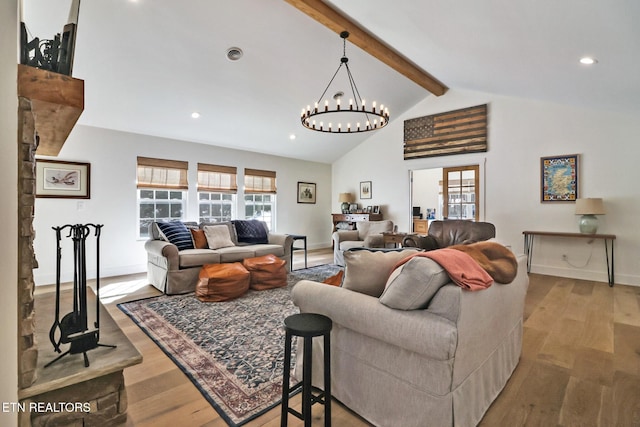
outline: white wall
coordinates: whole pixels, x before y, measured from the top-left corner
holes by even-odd
[[[427,209],[436,209],[436,219],[442,219],[442,210],[439,205],[439,182],[442,181],[442,168],[431,168],[429,169],[419,169],[413,171],[412,206],[419,206],[424,219],[426,219],[427,213]]]
[[[198,221],[196,185],[197,162],[236,166],[240,174],[245,167],[277,171],[277,221],[275,233],[306,234],[309,248],[330,246],[331,216],[331,165],[291,159],[199,144],[77,125],[56,159],[91,163],[91,198],[87,200],[69,199],[36,199],[35,226],[36,234],[34,248],[40,266],[33,274],[38,285],[55,283],[55,264],[56,242],[53,226],[89,222],[102,224],[100,269],[101,277],[105,277],[146,271],[146,254],[143,240],[136,239],[136,157],[141,156],[188,161],[190,189],[188,197],[187,220]],[[317,183],[317,204],[297,204],[297,185],[298,181]],[[62,281],[72,280],[72,255],[63,252]],[[93,248],[88,246],[87,270],[91,278],[95,276],[95,263]]]
[[[2,344],[0,370],[0,403],[4,405],[17,401],[17,390],[18,386],[17,375],[18,368],[17,351],[17,272],[18,210],[17,177],[18,144],[17,135],[17,48],[18,44],[17,31],[17,0],[3,0],[0,5],[0,88],[0,156],[2,163],[0,170],[1,191],[0,215],[2,219],[0,232],[5,238],[0,246],[0,271],[2,275],[0,282],[0,290],[4,307],[0,311],[0,340]],[[0,412],[0,426],[17,426],[17,412],[3,412]]]
[[[599,233],[616,234],[615,255],[615,283],[640,285],[640,228],[637,223],[640,206],[640,171],[637,166],[640,155],[640,122],[637,115],[575,108],[554,104],[474,92],[451,90],[440,98],[430,96],[333,164],[334,198],[338,193],[356,187],[359,181],[373,180],[373,204],[387,205],[384,214],[397,223],[399,230],[409,230],[410,208],[408,169],[480,164],[481,198],[480,218],[496,225],[497,237],[522,253],[524,230],[564,231],[577,232],[578,228],[573,203],[540,203],[540,157],[580,153],[579,176],[579,197],[603,197],[607,214],[599,217]],[[489,103],[489,152],[409,160],[403,160],[403,120],[477,105]],[[532,272],[602,281],[606,281],[606,264],[602,240],[591,243],[586,239],[536,238]],[[567,253],[571,265],[561,259]]]

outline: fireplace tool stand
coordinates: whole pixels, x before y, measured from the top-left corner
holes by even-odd
[[[100,257],[100,247],[99,242],[102,225],[88,224],[78,224],[72,225],[68,224],[61,227],[53,227],[56,233],[57,246],[55,319],[49,333],[49,337],[55,352],[61,353],[60,344],[70,344],[69,349],[53,360],[46,364],[45,368],[56,362],[68,354],[83,354],[85,367],[90,366],[87,351],[100,347],[116,348],[116,346],[99,343],[100,309],[100,295],[99,291],[100,281],[99,261]],[[61,293],[60,284],[62,249],[61,245],[62,233],[64,229],[69,229],[67,238],[71,237],[73,241],[74,261],[73,311],[60,318],[60,305]],[[95,231],[96,243],[96,319],[93,328],[89,328],[88,321],[86,262],[86,241],[92,227]]]

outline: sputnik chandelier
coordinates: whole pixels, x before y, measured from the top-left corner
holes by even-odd
[[[375,100],[368,109],[365,102],[361,97],[349,68],[346,52],[346,40],[350,34],[346,31],[342,31],[339,36],[343,39],[343,55],[336,71],[318,101],[313,108],[309,105],[302,109],[301,118],[302,125],[311,130],[330,133],[357,133],[380,129],[386,126],[389,121],[389,110],[381,104],[378,109]],[[319,105],[324,98],[327,91],[343,66],[346,71],[350,88],[352,92],[348,105],[341,105],[342,98],[345,94],[341,91],[332,96],[335,100],[335,106],[331,106],[325,98],[323,106]]]

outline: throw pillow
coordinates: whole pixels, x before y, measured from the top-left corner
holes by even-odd
[[[268,235],[262,221],[256,220],[233,220],[232,222],[235,227],[239,244],[240,243],[257,244],[268,244]]]
[[[213,226],[205,226],[204,231],[208,245],[209,249],[219,249],[221,248],[235,246],[231,239],[229,229],[226,225],[215,225]]]
[[[417,249],[405,249],[407,250],[391,251],[350,250],[344,252],[345,268],[344,276],[342,287],[354,291],[373,296],[377,298],[382,294],[387,280],[397,263],[402,259],[415,253]]]
[[[380,297],[380,302],[385,305],[391,308],[403,310],[413,310],[426,308],[431,299],[441,287],[451,281],[446,271],[437,263],[431,259],[422,257],[415,257],[410,260],[393,271],[387,281],[384,291]]]
[[[191,228],[189,229],[190,231],[192,236],[193,244],[195,249],[207,249],[208,245],[205,233],[202,229]]]
[[[158,222],[157,225],[163,239],[175,245],[179,251],[187,249],[192,249],[194,248],[191,234],[187,227],[182,222],[176,221],[171,222]]]

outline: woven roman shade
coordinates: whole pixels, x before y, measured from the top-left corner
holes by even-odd
[[[276,194],[276,172],[263,170],[245,168],[244,173],[244,182],[245,188],[244,190],[245,194]]]
[[[225,193],[233,194],[237,193],[237,168],[233,167],[198,163],[198,191]]]
[[[188,162],[184,161],[179,161],[159,159],[138,156],[137,159],[137,188],[152,188],[165,189],[188,190],[188,181],[187,176],[188,166]]]

